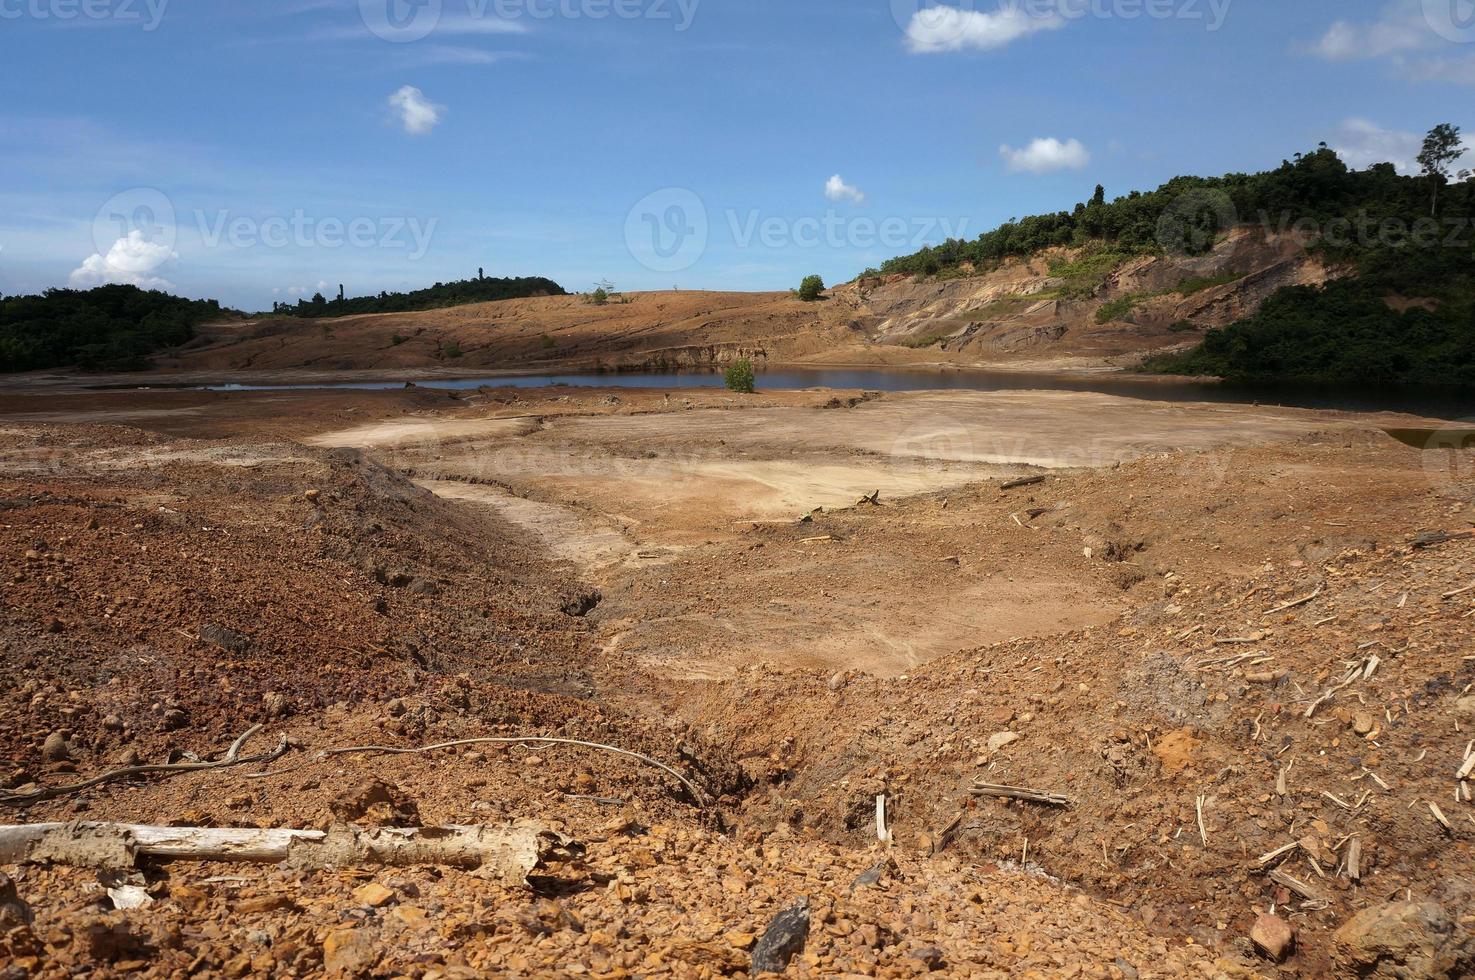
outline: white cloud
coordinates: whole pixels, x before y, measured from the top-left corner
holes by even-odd
[[[105,284],[129,284],[148,289],[171,289],[175,287],[166,279],[153,275],[178,256],[169,245],[147,241],[141,231],[133,230],[127,237],[117,239],[105,256],[95,253],[87,258],[69,275],[69,285],[75,288],[86,289]]]
[[[857,187],[848,184],[837,174],[827,179],[824,190],[825,196],[832,201],[843,201],[847,200],[854,204],[860,204],[864,202],[866,196]]]
[[[1091,157],[1086,147],[1077,138],[1063,141],[1053,138],[1036,138],[1026,147],[1018,149],[1005,145],[1000,147],[1000,152],[1010,172],[1026,172],[1038,175],[1066,169],[1082,170],[1089,164]]]
[[[389,97],[388,104],[399,114],[399,120],[406,132],[415,135],[426,135],[441,122],[446,108],[429,101],[420,89],[408,84]]]
[[[968,49],[993,50],[1038,32],[1066,27],[1066,20],[1054,11],[1039,16],[1028,12],[1016,5],[1007,5],[994,12],[984,12],[941,6],[925,7],[915,12],[906,28],[907,45],[913,53],[939,53]]]
[[[1393,0],[1372,20],[1356,22],[1344,19],[1336,20],[1311,47],[1312,53],[1326,60],[1345,62],[1375,60],[1385,61],[1404,77],[1414,81],[1475,84],[1475,57],[1442,56],[1436,52],[1451,50],[1451,42],[1475,41],[1475,30],[1457,16],[1457,6],[1469,0]]]
[[[1401,174],[1417,174],[1420,169],[1415,159],[1422,147],[1423,138],[1416,133],[1384,129],[1369,120],[1358,118],[1349,118],[1340,125],[1329,145],[1352,168],[1362,170],[1378,163],[1392,162]]]
[[[320,280],[315,287],[309,286],[291,286],[286,288],[285,293],[289,296],[297,297],[308,296],[315,293],[322,293],[329,289],[329,284],[325,281]],[[280,286],[272,289],[274,295],[281,295],[284,291]]]

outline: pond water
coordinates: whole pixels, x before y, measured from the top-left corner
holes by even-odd
[[[1461,418],[1475,414],[1475,399],[1468,395],[1410,390],[1239,387],[1208,381],[1157,380],[1107,374],[1078,376],[968,370],[864,369],[793,369],[762,371],[757,378],[758,389],[790,390],[820,387],[882,391],[967,390],[973,391],[1046,390],[1093,392],[1149,400],[1184,402],[1250,403],[1354,411],[1399,411],[1441,418]],[[617,372],[592,374],[534,374],[414,381],[426,388],[465,390],[486,387],[542,388],[555,386],[653,388],[723,387],[725,378],[719,372]],[[325,390],[389,390],[404,387],[405,381],[393,381],[258,385],[228,384],[203,386],[212,391]]]

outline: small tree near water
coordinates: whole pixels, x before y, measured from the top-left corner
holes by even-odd
[[[727,369],[725,376],[726,387],[732,391],[742,393],[755,393],[755,376],[751,362],[745,358],[732,363]]]

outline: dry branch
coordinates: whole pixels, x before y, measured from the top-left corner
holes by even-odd
[[[484,744],[553,744],[570,745],[601,750],[632,758],[659,769],[678,780],[699,806],[703,805],[702,793],[692,781],[673,768],[651,757],[606,744],[562,738],[525,736],[527,737],[491,737],[468,739],[409,748],[378,746],[361,746],[325,749],[318,756],[324,758],[337,755],[365,753],[386,754],[420,754],[457,747]]]
[[[1046,477],[1042,475],[1038,475],[1029,477],[1018,479],[1001,484],[999,490],[1004,491],[1041,484],[1046,481]]]
[[[1310,594],[1283,604],[1266,611],[1265,615],[1269,615],[1289,610],[1308,603],[1319,597],[1322,593],[1324,589],[1324,585],[1319,585],[1315,591]]]
[[[79,783],[53,787],[44,787],[30,793],[0,794],[0,805],[24,806],[75,793],[110,782],[147,775],[164,774],[178,774],[214,770],[249,764],[268,763],[282,756],[287,751],[288,743],[284,736],[275,750],[260,755],[242,758],[239,754],[246,741],[263,728],[259,724],[251,727],[234,742],[221,760],[213,762],[181,763],[133,766],[110,771]]]
[[[1066,807],[1073,805],[1071,799],[1063,795],[1034,789],[985,783],[975,783],[969,792],[975,796],[998,797],[1016,799],[1023,801],[1055,806]]]

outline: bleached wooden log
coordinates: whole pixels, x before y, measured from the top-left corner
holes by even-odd
[[[298,868],[435,865],[477,869],[518,884],[543,863],[571,857],[582,848],[563,837],[532,823],[507,826],[453,826],[438,828],[361,828],[339,824],[326,831],[286,829],[167,827],[109,823],[79,822],[0,826],[0,864],[57,864],[104,868],[131,867],[143,857],[166,861],[207,861],[286,864]]]

